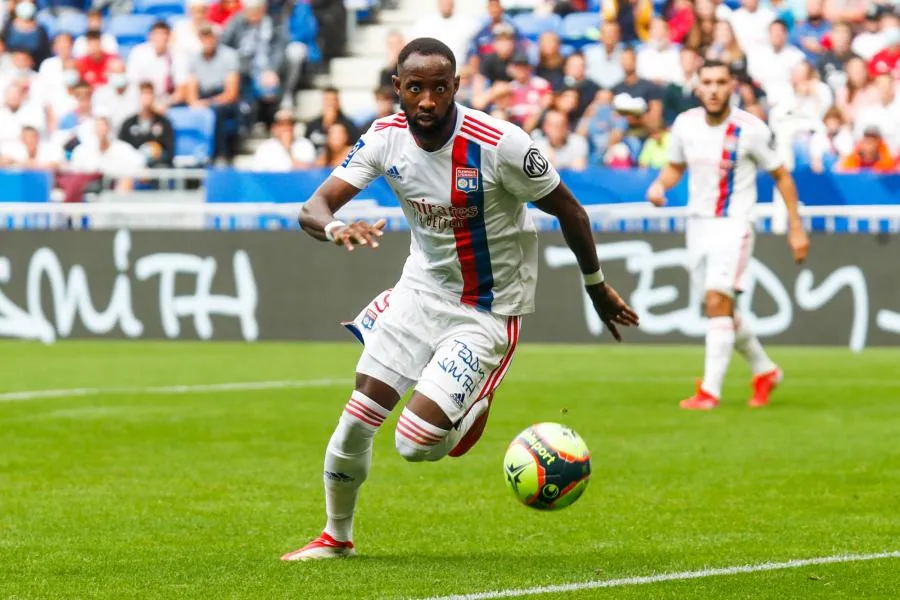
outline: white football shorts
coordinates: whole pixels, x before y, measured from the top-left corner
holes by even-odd
[[[755,235],[752,224],[745,219],[713,217],[692,217],[687,220],[686,229],[686,242],[691,280],[691,284],[697,292],[704,294],[709,291],[715,291],[732,297],[744,288],[744,276],[752,254],[755,240]]]
[[[448,299],[407,287],[401,281],[397,286],[380,294],[351,322],[343,323],[365,346],[356,371],[374,378],[392,387],[402,396],[412,388],[437,403],[453,423],[459,421],[474,403],[497,390],[510,365],[518,340],[521,318],[500,316]]]

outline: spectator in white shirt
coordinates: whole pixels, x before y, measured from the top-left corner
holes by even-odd
[[[768,47],[760,49],[749,55],[749,73],[761,86],[766,93],[769,104],[773,106],[786,97],[791,96],[791,74],[795,67],[805,61],[805,55],[799,48],[787,44],[788,34],[787,27],[784,21],[776,20],[769,26],[770,40]]]
[[[815,173],[822,173],[827,167],[826,161],[832,165],[845,156],[849,155],[854,150],[855,142],[850,127],[846,124],[842,112],[836,107],[832,107],[826,113],[823,120],[824,127],[816,131],[812,136],[809,142],[810,166]]]
[[[139,170],[144,168],[145,162],[144,156],[129,144],[113,137],[108,116],[99,115],[94,119],[95,133],[94,139],[79,144],[72,153],[70,165],[72,171],[80,173],[101,173],[105,176],[117,178],[116,188],[119,191],[127,191],[133,188],[132,176]]]
[[[212,26],[217,35],[221,32],[220,26],[210,23],[207,19],[207,0],[186,0],[187,16],[173,22],[171,34],[172,39],[170,49],[173,55],[181,60],[188,60],[194,56],[201,53],[203,49],[200,36],[200,28],[204,25]]]
[[[40,85],[44,93],[55,93],[59,90],[64,89],[63,74],[65,62],[73,57],[72,51],[73,47],[73,36],[67,32],[60,32],[54,37],[52,47],[53,55],[42,62],[38,71]]]
[[[480,27],[480,21],[473,16],[465,14],[454,14],[454,0],[438,0],[438,8],[439,14],[425,17],[416,23],[409,38],[428,37],[434,38],[443,42],[453,51],[458,70],[465,64],[471,42]]]
[[[649,39],[638,52],[637,59],[637,73],[639,77],[664,86],[670,83],[681,84],[684,80],[684,75],[680,62],[679,50],[670,42],[668,25],[664,19],[656,17],[651,20],[649,31]]]
[[[291,111],[282,109],[275,114],[271,129],[272,137],[261,144],[253,155],[252,171],[263,172],[286,172],[297,169],[306,169],[314,167],[317,157],[316,150],[312,143],[304,137],[295,137],[295,119]]]
[[[868,62],[879,52],[886,47],[886,41],[881,31],[885,25],[883,17],[891,14],[890,8],[879,4],[872,4],[866,13],[866,17],[863,25],[864,30],[856,35],[852,43],[851,49],[853,53],[863,58]]]
[[[753,56],[758,50],[770,47],[768,28],[777,16],[769,7],[759,7],[759,0],[741,0],[741,8],[732,12],[729,18],[736,38],[745,54],[752,60]]]
[[[545,114],[542,130],[542,135],[536,136],[535,145],[549,160],[557,169],[564,169],[580,171],[586,169],[589,151],[587,140],[580,135],[570,132],[568,118],[563,112],[556,110],[550,110]]]
[[[601,25],[600,36],[600,43],[587,45],[583,50],[587,68],[587,77],[604,89],[611,89],[622,82],[625,78],[625,74],[621,66],[621,55],[623,48],[621,41],[621,32],[619,24],[614,21],[606,21]]]
[[[126,72],[125,62],[118,58],[109,61],[107,72],[107,83],[97,88],[94,93],[93,102],[94,110],[107,115],[114,130],[118,131],[124,121],[139,111],[140,105],[140,96],[138,85],[130,83]]]
[[[5,90],[5,102],[0,109],[0,144],[20,140],[22,128],[26,124],[32,124],[41,131],[45,130],[45,119],[43,111],[35,102],[28,102],[27,90],[21,82],[13,81]]]
[[[87,31],[101,31],[101,46],[104,53],[114,55],[118,54],[118,44],[115,36],[108,33],[102,32],[103,28],[103,15],[101,11],[97,10],[92,10],[87,13]],[[74,43],[72,50],[72,55],[76,58],[80,58],[84,56],[88,53],[86,36],[82,34]]]
[[[0,91],[5,90],[11,83],[16,82],[22,85],[27,89],[34,87],[39,87],[38,83],[38,75],[33,69],[34,64],[32,56],[26,49],[15,48],[8,51],[7,55],[9,62],[6,67],[0,74]]]
[[[25,123],[22,128],[19,140],[3,144],[0,156],[0,165],[26,169],[55,171],[64,160],[62,148],[49,142],[41,141],[41,135],[35,124]]]
[[[859,114],[854,125],[854,134],[857,139],[861,139],[865,130],[870,127],[875,126],[879,127],[884,141],[895,156],[900,150],[900,96],[897,89],[900,85],[888,72],[877,76],[874,82],[874,86],[878,94],[878,102]]]
[[[184,102],[184,85],[187,75],[187,61],[171,52],[171,34],[169,26],[165,22],[159,21],[152,26],[147,41],[136,46],[129,54],[127,68],[128,81],[135,87],[144,81],[152,81],[158,100],[157,110],[162,113],[170,107]]]
[[[834,103],[834,95],[830,87],[819,79],[817,71],[810,63],[804,61],[796,66],[792,72],[792,78],[793,94],[796,101],[796,110],[817,120],[823,119],[825,114]]]

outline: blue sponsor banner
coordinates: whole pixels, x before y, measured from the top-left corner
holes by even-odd
[[[210,170],[206,188],[208,202],[304,202],[328,176],[330,170],[316,170],[269,174],[243,172],[224,169]],[[798,170],[794,175],[804,204],[813,206],[832,205],[840,206],[900,204],[900,175],[881,175],[873,173],[845,174],[817,174],[807,170]],[[583,204],[613,204],[640,201],[658,172],[651,170],[592,169],[582,172],[562,172],[563,180]],[[358,198],[374,200],[385,206],[397,206],[397,199],[383,177],[379,177]],[[687,199],[687,177],[668,194],[669,206],[685,206]],[[774,185],[770,177],[762,174],[759,179],[759,199],[761,203],[771,203]]]
[[[53,174],[47,171],[14,170],[0,170],[0,202],[33,203],[41,203],[50,201],[50,193],[52,188]]]

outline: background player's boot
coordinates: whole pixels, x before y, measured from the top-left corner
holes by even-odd
[[[776,388],[783,378],[783,371],[777,367],[771,371],[754,376],[752,381],[753,395],[747,404],[752,407],[762,407],[768,405],[771,392]]]
[[[324,531],[321,535],[300,549],[284,554],[281,558],[282,561],[294,561],[317,560],[333,558],[341,558],[354,556],[356,552],[352,542],[338,542]]]
[[[458,457],[462,456],[470,450],[478,441],[482,435],[486,425],[493,397],[493,393],[477,402],[471,407],[470,412],[465,415],[459,429],[465,432],[457,444],[447,454],[451,457]]]
[[[697,383],[695,395],[680,402],[680,408],[688,410],[710,410],[719,406],[719,399],[703,389],[699,380]]]

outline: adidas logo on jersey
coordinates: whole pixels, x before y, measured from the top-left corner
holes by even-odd
[[[402,177],[399,172],[396,166],[391,166],[386,172],[387,175],[393,179],[398,181],[402,179]]]

